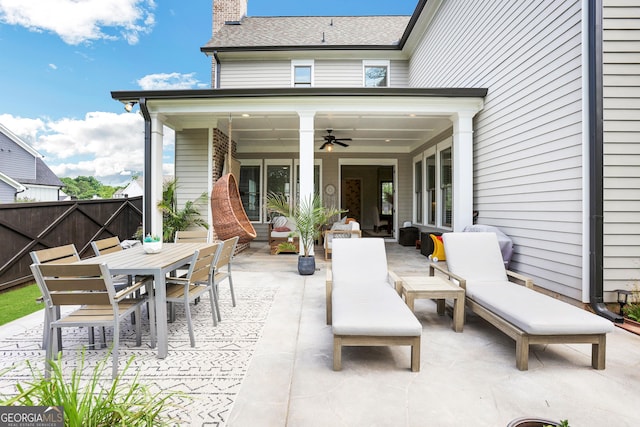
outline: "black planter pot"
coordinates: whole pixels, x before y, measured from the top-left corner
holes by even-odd
[[[298,271],[300,275],[313,275],[315,271],[315,256],[309,256],[307,257],[303,256],[298,256]]]

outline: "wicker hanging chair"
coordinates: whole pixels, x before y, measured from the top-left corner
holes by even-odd
[[[229,173],[223,176],[215,182],[211,195],[211,200],[212,220],[215,232],[220,240],[225,240],[239,235],[238,243],[246,243],[256,238],[257,234],[246,213],[242,204],[237,184],[233,175]]]

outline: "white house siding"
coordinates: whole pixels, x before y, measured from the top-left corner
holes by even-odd
[[[208,149],[207,145],[208,135],[208,129],[191,129],[176,132],[175,157],[175,176],[178,177],[178,204],[181,209],[187,201],[194,201],[204,192],[208,192]],[[205,203],[200,206],[201,218],[206,220],[208,216],[209,203]]]
[[[16,180],[27,179],[35,179],[35,159],[33,155],[2,133],[0,131],[0,147],[3,151],[0,151],[0,171]]]
[[[479,210],[479,223],[497,226],[514,239],[516,246],[511,268],[533,277],[537,285],[576,299],[582,300],[582,242],[581,27],[581,1],[545,1],[541,2],[445,0],[411,58],[409,81],[412,87],[470,87],[489,88],[484,110],[476,116],[474,139],[474,209]]]
[[[59,187],[37,186],[29,186],[25,191],[20,193],[17,195],[18,199],[24,199],[30,201],[59,201]]]
[[[220,80],[220,87],[224,89],[249,88],[266,88],[291,87],[291,61],[222,61]]]
[[[314,64],[314,87],[363,87],[363,65],[362,60],[316,60]]]
[[[221,88],[227,89],[236,88],[274,88],[291,87],[291,60],[273,61],[247,61],[223,61],[221,69]],[[331,59],[329,60],[314,60],[314,87],[363,87],[363,59]],[[408,87],[409,66],[407,61],[390,61],[390,85],[394,87]]]
[[[607,292],[622,288],[631,289],[640,283],[640,0],[605,0],[603,14],[603,42],[604,148],[605,153],[604,162],[604,288]]]
[[[14,195],[16,191],[15,188],[0,180],[0,203],[13,203],[14,201]]]
[[[409,86],[409,61],[391,61],[390,66],[391,70],[390,75],[390,87],[405,87]]]

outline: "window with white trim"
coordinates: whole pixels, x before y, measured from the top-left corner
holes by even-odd
[[[416,222],[440,228],[451,228],[453,219],[453,166],[451,138],[432,147],[421,154],[422,161],[414,158],[414,213]]]
[[[292,60],[291,65],[292,73],[292,77],[291,79],[293,87],[313,87],[314,61],[312,60]]]
[[[390,62],[387,60],[363,60],[363,83],[364,87],[390,87]]]

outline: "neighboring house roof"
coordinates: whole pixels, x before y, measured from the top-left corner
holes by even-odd
[[[62,182],[44,162],[42,154],[41,154],[30,145],[1,124],[0,125],[0,131],[15,144],[23,149],[35,158],[35,179],[23,178],[12,178],[21,184],[32,186],[34,185],[51,186],[61,187],[65,186]],[[31,171],[31,166],[28,167]]]
[[[37,157],[35,166],[36,170],[36,179],[19,179],[19,183],[24,184],[54,186],[62,187],[65,185],[44,162],[40,157]]]
[[[40,153],[8,129],[1,124],[0,125],[0,132],[4,134],[15,143],[26,151],[31,154],[35,157],[39,158],[44,157]]]
[[[410,16],[304,16],[302,17],[245,17],[239,23],[224,25],[201,50],[206,51],[224,48],[248,48],[254,49],[273,47],[294,47],[299,49],[305,47],[316,47],[335,48],[341,46],[369,46],[373,47],[382,46],[397,46],[400,42],[411,18]]]
[[[5,174],[1,172],[0,173],[0,181],[2,181],[14,188],[19,192],[24,191],[25,187],[18,182],[13,179]]]

